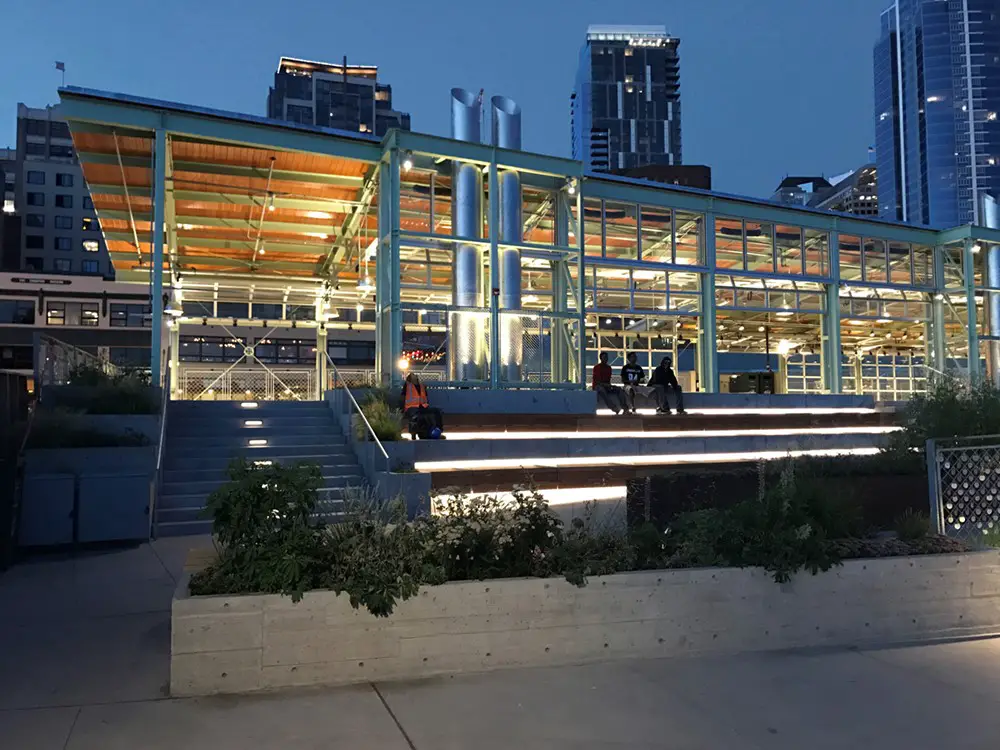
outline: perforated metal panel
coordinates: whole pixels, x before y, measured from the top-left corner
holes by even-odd
[[[1000,444],[986,444],[937,447],[931,450],[932,496],[936,500],[934,512],[939,529],[950,536],[972,538],[1000,528]]]

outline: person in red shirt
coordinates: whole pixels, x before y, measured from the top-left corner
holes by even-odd
[[[612,370],[608,362],[608,355],[605,351],[599,354],[599,363],[593,367],[592,376],[592,387],[598,398],[616,415],[622,412],[624,408],[621,388],[611,384]]]

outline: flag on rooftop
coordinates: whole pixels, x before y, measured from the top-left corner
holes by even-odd
[[[55,66],[57,70],[65,72],[65,63],[61,61],[55,61]]]

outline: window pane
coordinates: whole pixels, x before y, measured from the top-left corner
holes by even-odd
[[[829,233],[822,230],[804,229],[805,273],[811,275],[819,275],[824,276],[828,274],[829,241]]]
[[[72,187],[74,183],[73,175],[65,173],[57,173],[56,178],[56,185],[63,187]]]
[[[48,302],[46,309],[46,319],[47,325],[64,325],[65,321],[65,304],[60,302]]]
[[[675,243],[676,247],[675,262],[681,264],[698,265],[702,263],[703,255],[704,215],[680,211],[675,211]]]
[[[63,258],[53,259],[53,267],[56,272],[68,273],[72,271],[72,262],[68,259]]]
[[[26,195],[26,201],[28,205],[37,206],[45,206],[45,197],[44,193],[34,192],[28,192]]]
[[[584,215],[585,251],[586,255],[602,256],[602,207],[600,199],[583,199]]]
[[[910,247],[908,243],[890,242],[888,246],[890,277],[890,281],[894,283],[908,285],[912,283],[911,274],[911,270]]]
[[[72,208],[73,204],[73,196],[65,194],[57,194],[55,197],[55,204],[57,207],[68,208]]]
[[[746,236],[747,269],[760,272],[773,272],[774,266],[773,244],[774,240],[774,229],[772,223],[746,222],[745,232]]]
[[[41,235],[25,235],[25,248],[31,250],[37,250],[44,249],[44,237]]]
[[[55,249],[57,250],[68,251],[72,249],[72,242],[71,238],[65,237],[56,237],[55,240]]]
[[[28,170],[26,176],[26,180],[28,184],[42,185],[45,184],[45,172],[34,170]]]
[[[57,229],[73,229],[73,220],[71,216],[54,216],[54,227]]]
[[[217,302],[218,317],[249,318],[248,304],[235,302]]]
[[[845,281],[861,280],[861,237],[841,234],[839,240],[840,278]]]
[[[642,206],[640,210],[641,226],[641,250],[642,260],[672,262],[672,225],[670,209],[647,206]]]
[[[886,281],[886,271],[885,242],[882,240],[866,238],[864,244],[864,277],[866,281]]]
[[[255,318],[267,320],[280,320],[282,317],[282,304],[273,304],[255,303],[253,306],[253,314]]]
[[[743,269],[743,225],[741,219],[722,217],[716,217],[715,223],[716,231],[716,267],[738,271]]]
[[[637,208],[636,204],[618,203],[605,201],[605,224],[606,228],[605,247],[605,256],[612,258],[638,259],[637,216]]]
[[[45,224],[45,216],[42,214],[32,214],[28,213],[25,218],[25,223],[27,227],[44,228]]]
[[[798,227],[786,225],[776,225],[776,240],[777,272],[788,274],[802,274],[802,230]]]
[[[918,285],[928,285],[932,283],[933,279],[933,247],[922,245],[912,245],[912,259],[914,279],[914,283]]]
[[[95,253],[98,252],[99,246],[98,241],[94,240],[83,240],[82,243],[82,249],[86,252],[91,252]]]

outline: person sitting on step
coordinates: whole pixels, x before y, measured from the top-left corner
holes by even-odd
[[[406,377],[402,391],[403,415],[408,421],[410,435],[414,438],[427,439],[441,436],[443,432],[443,415],[439,409],[430,407],[428,399],[426,387],[422,385],[419,376],[415,373],[409,373]]]

